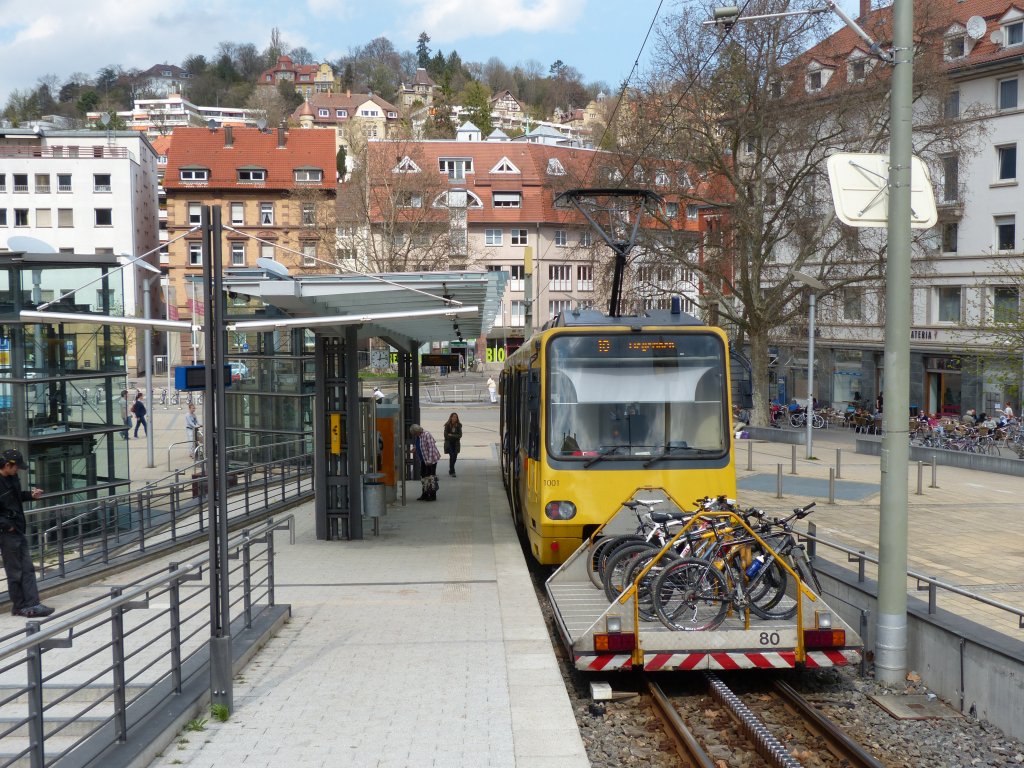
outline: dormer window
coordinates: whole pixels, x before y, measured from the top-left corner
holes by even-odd
[[[867,62],[863,59],[860,59],[849,62],[849,82],[862,82],[865,80],[867,71]]]
[[[668,174],[662,170],[657,170],[655,177],[655,182],[656,186],[662,187],[666,187],[670,185],[670,180]]]
[[[1003,47],[1010,47],[1024,44],[1024,20],[1017,20],[1003,26]]]
[[[258,168],[240,168],[237,172],[237,181],[245,183],[262,182],[266,182],[266,170]]]
[[[318,111],[318,116],[322,118],[326,118],[330,117],[330,110],[325,108],[319,108]]]
[[[819,70],[807,74],[807,90],[810,92],[820,91],[823,87],[822,76],[822,72]]]
[[[182,168],[180,171],[180,180],[184,182],[207,182],[209,179],[209,170],[204,168]]]
[[[561,162],[556,158],[553,157],[548,159],[546,171],[548,175],[565,175],[566,172]]]
[[[336,112],[336,117],[339,118],[347,118],[348,114],[347,110],[345,109],[337,109]]]
[[[416,173],[420,172],[420,169],[412,159],[407,156],[406,155],[392,171],[394,173]]]
[[[504,157],[491,169],[491,173],[498,174],[519,174],[520,170],[506,157]]]
[[[774,99],[780,99],[783,95],[783,84],[781,80],[776,80],[769,83],[768,88],[769,96]]]
[[[390,119],[395,119],[398,117],[397,112],[392,111],[388,111],[386,116]]]
[[[944,54],[946,60],[952,60],[962,58],[966,55],[967,50],[966,43],[966,37],[963,33],[946,37],[944,45]]]
[[[296,183],[320,183],[323,179],[323,171],[318,168],[299,168],[294,170],[294,179]]]

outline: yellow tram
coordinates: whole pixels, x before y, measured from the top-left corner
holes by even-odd
[[[516,525],[527,539],[532,556],[541,564],[559,564],[641,489],[660,489],[684,507],[698,497],[737,494],[732,441],[728,344],[722,329],[707,326],[674,306],[672,310],[652,310],[643,316],[611,317],[590,309],[559,315],[506,360],[501,377],[501,456],[503,477]]]

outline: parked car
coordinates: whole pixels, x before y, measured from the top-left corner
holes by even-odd
[[[249,377],[248,367],[243,363],[235,361],[228,363],[231,371],[231,377],[232,381],[238,381]]]

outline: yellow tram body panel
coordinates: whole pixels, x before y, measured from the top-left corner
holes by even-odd
[[[645,489],[660,489],[683,508],[701,496],[736,495],[727,341],[721,329],[702,325],[694,318],[661,312],[662,317],[606,318],[592,311],[537,333],[507,360],[501,378],[502,397],[501,444],[503,476],[515,520],[528,541],[532,556],[542,564],[560,564],[597,528],[618,512],[622,503]]]

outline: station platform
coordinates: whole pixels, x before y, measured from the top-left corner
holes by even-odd
[[[316,541],[312,503],[296,508],[296,544],[280,543],[276,550],[276,600],[291,605],[291,619],[238,676],[234,689],[234,711],[228,723],[208,722],[205,731],[168,747],[152,766],[230,767],[331,766],[390,768],[475,766],[549,768],[582,768],[589,763],[518,539],[512,525],[494,451],[498,424],[495,405],[458,406],[465,431],[455,479],[448,477],[447,456],[438,465],[440,488],[436,502],[418,502],[419,482],[408,484],[409,504],[389,506],[376,537],[368,523],[364,541]],[[424,408],[423,424],[440,442],[441,424],[452,408]]]

